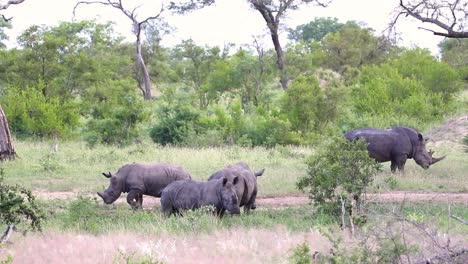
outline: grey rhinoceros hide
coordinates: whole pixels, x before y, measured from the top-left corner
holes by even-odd
[[[127,202],[134,208],[142,207],[143,195],[147,195],[156,197],[160,197],[162,191],[167,185],[176,180],[191,179],[190,174],[180,167],[175,165],[162,163],[156,164],[150,164],[134,163],[123,165],[115,174],[107,173],[109,174],[103,173],[103,175],[110,179],[110,186],[103,192],[98,192],[98,194],[106,204],[111,204],[119,198],[122,192],[127,194]]]
[[[374,158],[377,162],[391,162],[391,171],[395,172],[397,167],[402,173],[407,159],[414,159],[416,163],[426,170],[433,164],[441,160],[446,157],[436,158],[432,157],[433,151],[428,152],[426,149],[426,143],[427,139],[424,139],[421,133],[414,129],[405,127],[395,127],[387,130],[383,130],[370,128],[353,130],[344,135],[347,140],[357,140],[361,138],[364,138],[368,144],[367,149],[370,157]]]
[[[160,199],[162,211],[166,217],[172,214],[182,214],[183,210],[196,209],[205,206],[215,206],[217,215],[222,216],[226,210],[232,214],[239,214],[240,210],[238,204],[238,199],[237,194],[232,183],[231,183],[225,178],[218,179],[206,182],[201,182],[190,180],[182,180],[173,182],[166,187],[163,191]],[[237,178],[233,179],[236,183]]]
[[[225,178],[230,182],[233,183],[233,179],[237,177],[238,181],[234,186],[237,194],[239,198],[239,206],[242,207],[243,205],[245,212],[249,212],[250,209],[256,209],[256,198],[258,190],[257,187],[257,177],[263,175],[265,168],[259,171],[254,173],[250,168],[245,162],[239,162],[239,163],[232,165],[227,166],[211,175],[208,180],[209,181],[216,179]]]

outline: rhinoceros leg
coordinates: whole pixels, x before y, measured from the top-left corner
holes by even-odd
[[[397,167],[398,169],[401,173],[404,173],[404,167],[407,159],[407,155],[400,155],[391,160],[391,169],[392,173],[396,172]]]
[[[131,189],[133,190],[130,190],[127,196],[127,203],[134,209],[138,209],[142,208],[142,193],[141,191],[136,189]]]
[[[254,190],[250,199],[244,206],[244,213],[249,213],[251,209],[256,209],[256,200],[257,190]]]

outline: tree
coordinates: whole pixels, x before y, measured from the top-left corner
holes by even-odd
[[[16,155],[13,143],[11,139],[11,136],[7,119],[5,114],[0,104],[0,161],[7,159],[13,159]]]
[[[280,82],[283,89],[287,91],[289,80],[285,72],[286,62],[285,62],[283,50],[280,43],[279,36],[279,32],[280,20],[286,15],[288,10],[297,10],[301,4],[305,4],[314,3],[322,7],[326,7],[328,3],[324,3],[320,0],[268,0],[270,1],[262,0],[248,0],[252,7],[260,13],[264,19],[270,32],[273,43],[277,56],[277,65],[280,72]]]
[[[21,3],[25,1],[23,0],[8,0],[8,2],[4,4],[0,4],[0,12],[1,10],[5,10],[11,5],[16,5]],[[2,14],[0,14],[0,18],[4,21],[7,22],[11,20],[11,18],[8,18],[6,17]]]
[[[337,32],[341,29],[344,24],[340,23],[337,18],[326,17],[319,17],[306,24],[297,26],[296,29],[289,29],[289,33],[288,38],[297,42],[303,40],[305,43],[312,39],[319,42],[329,33]]]
[[[420,29],[426,30],[431,32],[435,35],[450,38],[468,38],[468,23],[467,19],[468,15],[468,0],[449,0],[445,1],[427,0],[400,0],[399,6],[396,9],[396,14],[390,25],[390,29],[394,28],[398,20],[402,16],[410,16],[424,23],[428,23],[437,27],[437,29],[431,29],[420,27]]]
[[[132,21],[132,25],[133,27],[132,31],[136,38],[135,48],[136,56],[137,61],[140,66],[143,76],[145,86],[144,93],[144,97],[146,101],[152,99],[151,92],[151,87],[149,75],[146,65],[143,59],[141,49],[142,43],[141,34],[142,30],[147,23],[152,20],[156,20],[160,18],[160,16],[164,10],[164,7],[162,6],[158,13],[153,16],[150,16],[142,20],[138,20],[136,10],[137,12],[138,7],[136,7],[131,11],[123,7],[122,0],[116,1],[109,0],[107,1],[81,1],[76,4],[74,8],[74,14],[79,5],[86,4],[99,4],[107,6],[110,6],[119,10]]]
[[[385,37],[374,37],[372,29],[360,27],[356,22],[350,21],[345,24],[338,32],[328,34],[322,41],[322,47],[325,54],[323,65],[328,67],[341,74],[344,74],[346,78],[352,77],[354,70],[365,65],[378,63],[384,61],[392,51],[393,46]]]

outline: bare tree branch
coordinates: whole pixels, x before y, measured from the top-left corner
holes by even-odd
[[[0,4],[0,10],[5,10],[11,5],[16,5],[21,3],[25,1],[26,0],[9,0],[8,2],[4,4]],[[6,17],[2,14],[0,15],[1,19],[2,19],[7,22],[11,20],[12,18],[13,17],[9,18]]]
[[[439,28],[436,30],[420,27],[418,28],[431,32],[435,35],[450,38],[468,38],[468,0],[448,0],[444,1],[436,0],[400,0],[399,5],[396,9],[396,15],[390,23],[388,29],[392,30],[402,15],[406,17],[410,16],[424,23],[429,23]]]

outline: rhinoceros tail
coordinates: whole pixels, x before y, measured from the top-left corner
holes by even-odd
[[[254,173],[254,174],[256,177],[261,176],[262,176],[265,170],[265,168],[264,168],[259,171]]]

